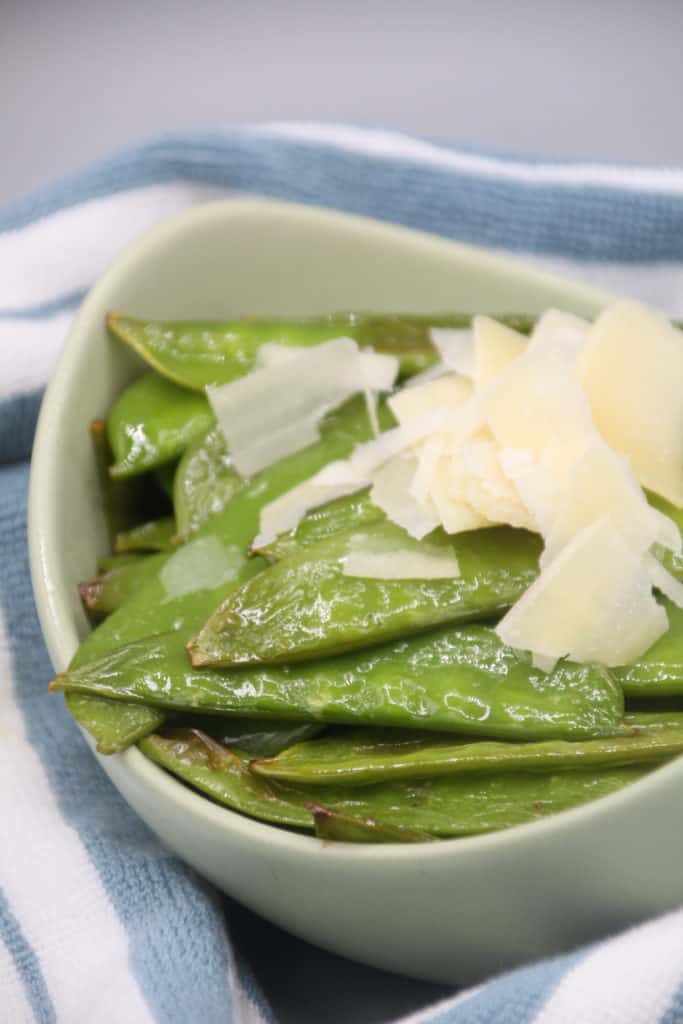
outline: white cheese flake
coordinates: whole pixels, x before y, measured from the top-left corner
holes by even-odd
[[[374,481],[370,494],[371,501],[383,511],[391,521],[404,528],[410,536],[420,540],[439,525],[438,515],[430,502],[419,502],[411,492],[411,485],[418,468],[418,461],[413,454],[400,454],[387,461],[374,476]]]
[[[476,381],[479,389],[486,387],[494,377],[508,366],[511,362],[526,350],[528,339],[513,329],[488,316],[478,315],[473,318],[473,332],[474,336]]]
[[[430,337],[442,360],[450,369],[469,378],[474,379],[475,375],[475,348],[473,331],[468,328],[443,328],[431,327],[430,332]]]
[[[393,539],[387,543],[380,538],[360,533],[350,539],[348,551],[344,558],[343,574],[347,576],[380,579],[432,579],[453,578],[459,576],[460,570],[457,559],[451,551],[426,542],[413,542],[407,537],[401,542]]]

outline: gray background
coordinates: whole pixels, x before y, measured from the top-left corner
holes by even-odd
[[[683,95],[683,4],[674,0],[390,0],[293,0],[222,0],[138,0],[0,0],[0,127],[3,139],[0,178],[0,202],[130,143],[162,130],[264,119],[340,119],[397,128],[479,146],[609,159],[683,164],[680,106]]]
[[[568,156],[683,165],[683,134],[679,117],[683,92],[683,4],[674,0],[510,0],[438,2],[301,0],[297,2],[191,0],[156,2],[77,0],[0,0],[0,203],[155,132],[266,119],[333,119],[396,128],[476,146]],[[444,994],[444,990],[396,978],[336,959],[257,921],[248,911],[231,908],[230,915],[239,917],[247,955],[286,1024],[368,1024],[385,1021]]]

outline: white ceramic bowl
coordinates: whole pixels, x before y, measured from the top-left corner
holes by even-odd
[[[530,959],[553,954],[675,906],[683,897],[682,758],[615,795],[549,819],[492,835],[413,846],[330,845],[244,818],[199,796],[133,750],[98,760],[127,801],[170,847],[215,884],[277,924],[328,949],[380,967],[434,980],[466,983]],[[96,557],[106,551],[106,535],[87,428],[89,419],[105,414],[124,384],[142,369],[135,357],[105,334],[104,315],[110,308],[156,318],[226,318],[241,314],[307,314],[338,309],[539,311],[553,304],[590,316],[609,298],[584,286],[556,279],[484,252],[377,222],[288,204],[230,200],[196,208],[159,225],[124,252],[91,291],[81,307],[43,404],[34,450],[30,499],[30,537],[33,586],[44,635],[56,670],[64,669],[88,628],[75,585],[91,573]]]

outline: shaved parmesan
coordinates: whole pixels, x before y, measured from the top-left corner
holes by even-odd
[[[431,502],[419,502],[411,492],[411,484],[418,468],[418,462],[414,455],[402,454],[390,459],[374,476],[374,482],[370,495],[371,501],[386,513],[389,518],[403,528],[413,537],[419,539],[425,536],[439,525],[439,521]]]
[[[557,502],[557,511],[547,538],[541,564],[546,566],[564,548],[575,535],[604,515],[609,515],[614,526],[634,554],[643,554],[657,541],[662,532],[658,514],[649,505],[627,461],[610,449],[597,435],[577,460],[567,477]]]
[[[422,385],[402,389],[388,399],[388,404],[399,424],[403,425],[421,418],[437,409],[458,410],[473,396],[473,388],[471,382],[459,374],[449,373]]]
[[[428,501],[437,467],[443,454],[446,443],[446,435],[436,432],[415,448],[415,452],[417,459],[417,468],[410,486],[411,495],[419,502],[424,503]]]
[[[504,371],[498,373],[481,397],[485,419],[502,448],[528,448],[538,456],[549,438],[563,445],[575,447],[583,442],[584,437],[595,430],[588,402],[579,382],[578,374],[564,352],[542,345],[534,347],[530,345],[524,353],[512,361]]]
[[[473,317],[473,330],[474,336],[476,381],[479,388],[483,388],[499,373],[524,351],[527,345],[527,340],[523,335],[490,317],[481,315]]]
[[[356,342],[348,338],[338,338],[284,357],[280,351],[273,362],[273,346],[268,349],[265,357],[269,364],[255,370],[243,377],[219,387],[207,388],[207,395],[226,439],[236,468],[243,475],[251,475],[280,459],[319,440],[319,423],[325,414],[359,391],[391,389],[398,371],[397,358],[373,353],[360,353]]]
[[[498,448],[493,441],[483,440],[467,442],[462,448],[462,457],[465,474],[463,490],[463,496],[470,506],[488,520],[495,523],[507,523],[515,527],[531,529],[535,529],[535,521],[521,501],[515,487],[502,471],[498,457]]]
[[[348,554],[344,557],[343,574],[347,576],[380,579],[436,579],[457,577],[460,573],[458,561],[451,551],[426,543],[412,543],[408,537],[401,543],[394,540],[384,544],[378,536],[370,538],[365,534],[357,534],[350,539]]]
[[[473,332],[469,329],[437,328],[433,326],[430,330],[431,340],[437,349],[443,362],[451,369],[469,378],[475,378],[475,353]]]
[[[548,309],[538,320],[531,335],[529,345],[530,349],[549,348],[556,354],[562,354],[574,363],[585,343],[590,325],[586,320],[572,314],[555,309]]]
[[[252,548],[257,549],[271,543],[281,534],[297,527],[302,518],[310,511],[333,500],[346,496],[363,488],[356,481],[330,485],[320,484],[314,476],[263,507],[261,511],[259,533],[252,543]]]
[[[546,568],[495,628],[504,643],[548,658],[569,656],[580,661],[598,661],[610,666],[625,664],[650,647],[669,628],[666,612],[654,599],[645,556],[634,554],[615,529],[610,517],[606,516],[580,532]]]
[[[683,339],[680,331],[661,315],[634,302],[618,302],[604,311],[590,328],[585,346],[580,356],[581,376],[598,428],[610,447],[628,456],[641,483],[678,506],[683,506],[683,402],[680,395],[683,382]]]

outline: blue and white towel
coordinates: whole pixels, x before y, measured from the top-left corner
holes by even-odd
[[[334,125],[278,124],[162,138],[116,157],[0,211],[0,867],[0,1021],[190,1024],[260,1024],[279,1020],[270,998],[245,959],[245,913],[226,902],[165,850],[129,810],[101,772],[61,703],[45,693],[51,669],[40,635],[30,588],[25,529],[28,463],[39,402],[74,312],[86,290],[124,245],[162,217],[210,198],[249,193],[319,204],[428,230],[451,238],[515,252],[551,268],[651,302],[683,317],[683,171],[512,158],[461,150],[395,134]],[[404,1018],[414,1024],[672,1024],[683,1021],[683,910],[586,949],[512,972]],[[368,1021],[361,992],[345,995],[345,1018],[289,1000],[288,1020]],[[373,989],[374,1022],[397,1015],[396,985],[378,974]],[[248,948],[263,950],[258,922],[250,918]],[[302,944],[297,982],[305,988],[306,951]],[[383,983],[386,987],[386,1015],[377,1014]],[[349,965],[339,962],[339,971],[348,980]],[[333,978],[336,961],[327,957],[327,968]]]

